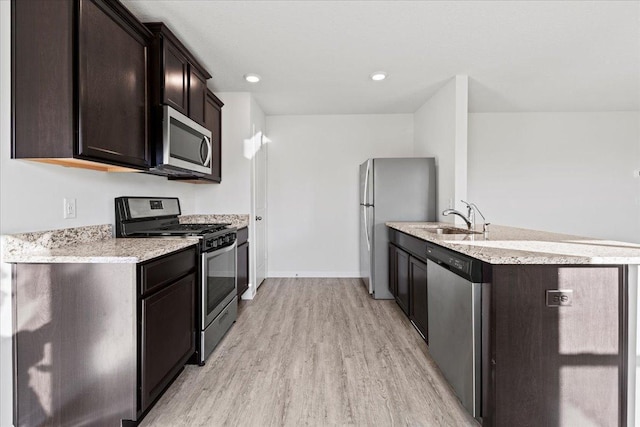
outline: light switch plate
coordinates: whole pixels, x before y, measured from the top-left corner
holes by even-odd
[[[71,219],[76,218],[76,199],[74,198],[64,198],[63,201],[63,218],[66,219]]]

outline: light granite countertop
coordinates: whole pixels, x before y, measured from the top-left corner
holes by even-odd
[[[640,244],[604,240],[540,231],[496,225],[490,225],[488,234],[436,234],[427,230],[442,227],[455,227],[450,223],[426,222],[387,222],[386,225],[391,228],[491,264],[640,264]]]
[[[7,235],[2,237],[2,261],[8,263],[139,263],[183,249],[197,244],[198,238],[113,238],[112,225],[98,225],[48,231]]]
[[[109,224],[9,235],[2,236],[2,261],[8,263],[139,263],[183,249],[197,244],[198,238],[167,237],[133,238],[114,238],[113,226]],[[179,218],[181,223],[229,223],[231,227],[241,228],[249,226],[249,214],[205,214],[203,215],[184,215]]]
[[[179,219],[181,223],[190,223],[194,224],[201,223],[229,223],[231,227],[235,227],[238,229],[249,226],[249,214],[198,214],[196,215],[182,215]]]

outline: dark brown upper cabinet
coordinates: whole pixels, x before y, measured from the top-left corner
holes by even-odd
[[[162,54],[164,58],[164,73],[155,76],[157,70],[151,71],[159,84],[153,86],[153,91],[158,93],[156,95],[163,97],[156,103],[162,103],[167,104],[184,114],[188,116],[188,109],[189,71],[189,64],[187,59],[172,42],[168,40],[162,43],[163,47]],[[155,61],[160,59],[152,54],[153,64],[157,65]],[[163,88],[162,95],[158,91],[159,88]]]
[[[151,95],[151,102],[154,108],[164,104],[169,105],[203,126],[205,125],[205,114],[206,82],[211,76],[206,70],[164,23],[144,23],[154,36],[151,47],[150,62],[150,70],[152,82]]]
[[[207,87],[206,80],[203,75],[199,73],[195,67],[190,67],[189,80],[189,115],[191,119],[206,126],[205,119],[205,108]]]
[[[205,127],[211,131],[212,135],[212,157],[211,161],[212,167],[212,171],[210,176],[205,176],[204,179],[219,183],[221,182],[221,109],[224,105],[221,100],[216,97],[208,88],[206,93],[205,114]]]
[[[37,0],[25,1],[13,0],[12,5],[12,157],[106,171],[117,170],[144,170],[150,166],[148,80],[147,52],[153,35],[117,0]]]

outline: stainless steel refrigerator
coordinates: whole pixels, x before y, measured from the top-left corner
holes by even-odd
[[[360,167],[360,276],[374,299],[394,299],[388,287],[388,231],[385,223],[391,221],[436,221],[436,204],[435,162],[434,158],[378,158],[365,161]]]

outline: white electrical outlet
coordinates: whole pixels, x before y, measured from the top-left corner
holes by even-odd
[[[76,199],[74,198],[64,198],[63,203],[63,216],[65,219],[69,219],[76,218]]]

